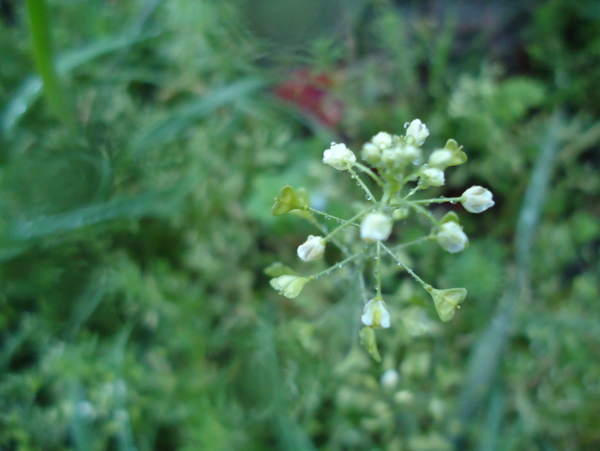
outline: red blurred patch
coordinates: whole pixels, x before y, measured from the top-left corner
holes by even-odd
[[[342,117],[343,105],[341,101],[333,96],[331,89],[334,85],[334,79],[325,73],[313,73],[308,69],[299,69],[292,72],[290,80],[284,82],[276,86],[273,90],[275,95],[284,100],[293,103],[303,112],[316,118],[325,125],[331,127],[336,127],[339,123]]]

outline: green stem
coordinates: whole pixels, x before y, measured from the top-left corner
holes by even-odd
[[[413,204],[424,204],[437,203],[454,202],[458,202],[462,200],[462,197],[456,197],[452,198],[440,197],[441,198],[431,199],[427,199],[412,201]]]
[[[345,264],[356,258],[361,255],[363,255],[363,251],[356,253],[339,262],[324,270],[311,276],[309,276],[309,279],[313,280],[318,278],[321,276],[328,274],[333,270],[342,268]]]
[[[336,228],[324,237],[324,241],[329,241],[333,235],[337,233],[341,230],[349,225],[357,225],[353,222],[358,219],[364,215],[372,209],[371,207],[368,208],[358,213],[348,220]]]
[[[308,210],[312,213],[324,216],[327,219],[333,219],[337,221],[338,222],[344,223],[351,222],[332,215],[315,209],[309,206]],[[359,227],[359,224],[350,224],[358,227]]]
[[[424,289],[429,292],[433,288],[413,272],[411,268],[410,268],[386,246],[382,242],[381,245],[386,252],[392,257],[395,262],[403,267],[417,282],[421,284]]]
[[[360,163],[354,163],[354,165],[370,176],[370,177],[381,187],[385,186],[383,181],[376,173],[366,166]]]
[[[373,201],[371,202],[377,203],[373,195],[369,189],[364,183],[358,174],[350,168],[347,170],[351,173],[352,177],[356,179],[360,187],[364,190],[367,195],[368,200]]]
[[[431,240],[436,238],[436,236],[432,234],[427,236],[421,237],[411,241],[404,243],[398,245],[393,248],[393,251],[397,251],[406,247],[421,243],[425,241]]]
[[[377,296],[379,297],[383,296],[381,294],[381,248],[382,244],[381,241],[377,241],[377,258],[376,256],[377,261],[376,265],[377,277],[377,286],[376,288],[377,292]]]
[[[430,219],[434,225],[439,226],[439,222],[428,210],[421,206],[412,202],[408,202],[409,206]]]
[[[421,187],[419,184],[409,191],[409,193],[401,200],[405,200],[407,199],[413,195],[421,189]]]

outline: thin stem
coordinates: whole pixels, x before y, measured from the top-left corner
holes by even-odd
[[[366,166],[360,163],[354,163],[354,165],[370,176],[370,177],[381,187],[385,186],[383,181],[376,173]]]
[[[434,199],[425,199],[413,201],[410,201],[414,204],[424,204],[437,203],[454,202],[458,202],[462,200],[462,195],[461,197],[457,197],[451,198],[442,197]]]
[[[439,224],[438,220],[426,209],[419,205],[414,203],[415,202],[408,202],[408,205],[414,209],[418,212],[429,218],[434,224],[434,225],[438,226]]]
[[[397,251],[406,247],[412,246],[413,245],[422,243],[422,242],[430,240],[435,239],[435,235],[432,234],[430,235],[418,238],[414,240],[404,243],[398,245],[393,248],[393,251]]]
[[[371,210],[371,207],[368,208],[358,213],[347,221],[337,227],[323,238],[325,241],[329,241],[333,235],[334,235],[342,229],[348,226],[349,225],[355,225],[354,221],[358,219]]]
[[[424,281],[411,270],[413,269],[410,268],[386,246],[381,242],[381,247],[392,257],[395,262],[403,267],[416,281],[422,285],[425,290],[429,291],[432,287]]]
[[[344,223],[351,222],[332,215],[315,209],[311,207],[308,208],[309,212],[320,215],[324,216],[327,219],[334,219],[338,222]],[[359,224],[350,224],[358,227],[359,227]]]
[[[381,248],[382,244],[381,241],[377,241],[377,258],[376,256],[377,261],[376,265],[377,277],[377,284],[376,288],[378,297],[381,297]]]
[[[419,184],[409,191],[409,193],[401,200],[405,200],[407,199],[413,195],[421,189],[421,187]]]
[[[356,179],[359,186],[364,190],[367,195],[368,200],[373,201],[371,202],[377,203],[373,195],[369,189],[364,183],[358,174],[350,168],[347,170],[351,173],[352,177]]]
[[[323,275],[329,274],[333,270],[342,268],[345,264],[356,258],[361,255],[363,255],[363,251],[356,253],[339,262],[324,270],[309,277],[311,280],[316,279]]]
[[[350,253],[350,249],[345,245],[337,239],[335,237],[331,237],[330,241],[338,247],[345,255],[349,255]],[[322,233],[323,235],[327,235],[328,231],[326,226],[322,224],[317,221],[315,221],[316,225]]]

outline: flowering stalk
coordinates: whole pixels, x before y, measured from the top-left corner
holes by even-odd
[[[447,168],[466,163],[467,157],[455,140],[449,139],[443,148],[435,149],[425,159],[422,147],[430,132],[423,122],[416,119],[405,125],[405,135],[394,135],[384,132],[379,133],[363,146],[361,155],[366,164],[357,161],[356,155],[343,143],[333,143],[323,153],[323,163],[339,171],[347,171],[364,193],[369,204],[348,219],[339,218],[311,207],[306,192],[287,186],[283,188],[272,209],[274,215],[300,209],[302,215],[312,215],[312,222],[322,231],[323,236],[310,236],[298,248],[298,257],[305,262],[320,260],[326,252],[326,245],[330,242],[341,249],[346,257],[330,267],[309,276],[298,276],[294,274],[283,274],[271,280],[273,287],[289,298],[295,298],[307,283],[351,263],[361,272],[358,278],[363,288],[363,300],[367,300],[360,318],[365,327],[360,333],[361,341],[374,358],[379,358],[372,329],[391,327],[391,316],[383,297],[383,256],[389,256],[394,264],[402,267],[432,298],[435,310],[442,321],[450,321],[466,296],[466,288],[437,289],[425,282],[395,254],[402,248],[435,240],[441,248],[450,253],[462,252],[468,246],[468,239],[455,213],[450,211],[440,218],[429,209],[430,205],[461,203],[467,212],[478,214],[494,206],[492,192],[480,186],[474,186],[466,190],[460,197],[414,198],[416,194],[431,187],[440,187],[445,185]],[[422,237],[390,247],[385,243],[394,238],[394,224],[407,220],[412,211],[428,218],[432,226],[431,231]],[[375,297],[370,296],[366,291],[362,271],[368,259],[374,259]],[[346,244],[350,235],[344,234],[345,239],[337,239],[339,234],[350,227],[359,229],[359,245]],[[339,225],[331,230],[324,224],[317,222],[317,216],[336,220]],[[362,180],[358,171],[367,175],[381,193],[378,198],[369,184]]]

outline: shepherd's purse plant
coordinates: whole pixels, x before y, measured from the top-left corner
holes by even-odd
[[[322,259],[328,246],[332,244],[340,249],[344,258],[325,270],[309,275],[299,275],[287,267],[280,264],[272,265],[267,272],[272,278],[269,283],[284,296],[296,299],[306,284],[351,263],[361,270],[361,281],[366,277],[363,273],[367,267],[374,267],[373,276],[375,287],[375,294],[364,296],[365,303],[360,318],[364,327],[360,333],[361,341],[377,361],[379,356],[375,343],[374,329],[390,327],[393,323],[382,292],[382,262],[384,258],[403,268],[431,297],[440,320],[449,322],[468,294],[464,287],[438,289],[427,283],[406,264],[400,253],[407,247],[430,241],[436,242],[442,249],[450,253],[462,252],[468,245],[468,238],[460,224],[458,215],[452,211],[439,218],[427,207],[442,203],[460,203],[469,213],[482,213],[494,205],[492,193],[482,186],[471,186],[459,197],[414,198],[415,194],[433,187],[444,186],[447,168],[465,163],[468,157],[454,139],[449,139],[443,147],[425,154],[423,146],[430,132],[427,127],[419,118],[405,124],[405,135],[394,135],[381,131],[362,147],[361,157],[364,163],[359,162],[354,152],[342,143],[332,143],[323,153],[323,163],[341,172],[346,172],[364,192],[366,201],[349,219],[339,218],[311,206],[306,191],[286,185],[282,188],[272,208],[272,214],[277,215],[293,212],[307,218],[320,230],[321,234],[309,236],[297,249],[297,256],[304,262]],[[411,218],[411,212],[423,216],[431,225],[430,233],[409,242],[396,242],[396,233],[401,223]],[[331,230],[317,218],[334,219],[338,225]],[[368,183],[363,180],[365,176],[372,180]]]

